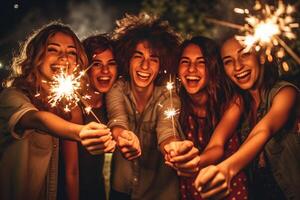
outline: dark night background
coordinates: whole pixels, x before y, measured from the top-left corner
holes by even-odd
[[[72,26],[81,40],[93,33],[102,33],[111,31],[115,25],[115,20],[121,18],[126,12],[136,14],[142,11],[157,14],[166,19],[174,26],[176,30],[186,35],[205,35],[216,39],[222,37],[226,32],[235,31],[228,28],[210,24],[205,21],[205,17],[211,17],[236,23],[243,24],[243,17],[234,13],[232,9],[236,7],[245,8],[251,8],[256,0],[200,0],[196,1],[188,0],[1,0],[0,7],[0,79],[6,76],[8,70],[10,65],[12,56],[18,51],[19,43],[25,40],[28,35],[34,30],[40,27],[40,26],[53,20],[59,20]],[[288,56],[286,59],[291,60],[291,69],[289,73],[298,80],[300,67],[293,62]],[[299,6],[300,0],[286,0],[285,3],[289,3],[296,6],[297,11],[294,17],[296,22],[300,22]],[[296,41],[288,43],[299,56],[300,52],[299,28],[297,31],[298,38]],[[261,2],[272,4],[277,0],[261,0]]]

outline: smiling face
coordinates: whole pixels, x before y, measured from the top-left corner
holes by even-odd
[[[245,49],[236,39],[232,38],[224,43],[221,50],[221,54],[224,66],[225,71],[228,77],[239,87],[244,90],[248,90],[255,89],[258,79],[260,71],[259,64],[256,55],[252,52],[245,52],[244,49]]]
[[[178,73],[183,85],[188,93],[191,94],[195,94],[201,90],[206,86],[207,82],[206,67],[204,58],[201,50],[198,45],[193,44],[189,44],[183,51],[179,62],[179,69]]]
[[[104,51],[99,53],[96,52],[93,57],[92,62],[94,63],[91,68],[89,73],[92,85],[98,92],[105,93],[109,91],[117,77],[117,66],[116,61],[112,52],[109,48]]]
[[[136,47],[134,52],[130,60],[130,67],[129,71],[131,79],[131,85],[137,88],[143,89],[147,89],[153,87],[154,85],[154,81],[158,73],[160,64],[159,58],[158,56],[153,54],[148,43],[149,42],[139,42]]]
[[[53,76],[61,70],[66,70],[69,72],[67,73],[72,73],[76,65],[77,59],[77,50],[75,44],[75,43],[72,37],[66,34],[61,32],[58,32],[53,35],[49,37],[47,43],[45,52],[44,57],[43,57],[41,66],[39,67],[39,71],[43,79],[48,81],[52,80]]]

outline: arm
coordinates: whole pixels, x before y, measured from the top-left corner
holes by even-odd
[[[65,164],[65,179],[66,187],[65,187],[67,199],[74,200],[78,200],[79,198],[79,166],[78,149],[77,142],[65,140],[63,140],[62,143],[62,154]],[[79,107],[76,107],[76,109],[72,111],[72,115],[71,122],[81,124],[83,123],[81,111]]]
[[[201,190],[202,196],[207,198],[212,196],[219,195],[225,192],[230,184],[231,179],[242,169],[254,159],[254,158],[261,150],[270,138],[281,128],[282,128],[288,119],[291,112],[296,102],[297,97],[297,93],[295,89],[291,87],[285,87],[279,91],[277,95],[273,99],[271,107],[267,114],[263,117],[251,131],[247,139],[235,154],[230,157],[216,166],[210,166],[201,170],[197,177],[195,181],[195,187]]]
[[[224,147],[227,141],[231,138],[232,134],[236,131],[238,125],[243,111],[243,105],[240,98],[234,98],[232,102],[228,108],[227,108],[222,117],[220,121],[216,127],[213,133],[209,142],[204,151],[200,156],[200,160],[199,165],[200,169],[209,165],[218,163],[218,162],[222,157],[224,153]]]
[[[129,131],[127,110],[126,112],[125,98],[123,94],[125,89],[125,83],[120,80],[116,82],[106,96],[106,104],[109,121],[108,125],[112,130],[112,134],[117,143],[116,143],[123,156],[128,160],[133,160],[141,155],[141,149],[139,141],[137,137],[133,132]]]
[[[201,169],[211,164],[216,164],[222,157],[224,153],[224,146],[235,130],[238,125],[239,120],[242,113],[241,102],[240,98],[234,98],[232,102],[225,112],[216,128],[213,133],[209,143],[203,153],[199,157],[199,152],[197,148],[187,143],[179,145],[180,149],[178,149],[180,153],[178,155],[171,158],[170,162],[174,164],[179,175],[188,176],[192,176]]]
[[[27,129],[37,129],[41,131],[43,131],[50,134],[54,136],[60,137],[73,140],[80,141],[79,134],[80,131],[83,127],[84,126],[73,123],[67,121],[63,119],[52,113],[44,111],[27,111],[21,118],[18,122],[15,127],[15,132],[20,132]]]

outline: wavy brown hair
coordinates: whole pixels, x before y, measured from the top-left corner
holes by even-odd
[[[79,39],[70,27],[59,22],[52,22],[35,31],[21,44],[19,53],[13,58],[12,66],[9,77],[4,81],[4,87],[15,87],[23,91],[32,101],[39,109],[46,110],[50,109],[46,102],[47,96],[46,92],[41,87],[42,82],[39,70],[38,70],[41,65],[43,61],[47,46],[48,39],[56,33],[60,32],[65,34],[69,36],[73,39],[77,53],[77,63],[81,68],[85,68],[87,65],[87,58]],[[39,97],[34,97],[37,92],[41,93]]]
[[[186,47],[191,44],[197,45],[201,49],[205,62],[206,73],[207,79],[207,84],[204,89],[208,95],[208,99],[206,107],[207,115],[205,121],[205,127],[198,127],[201,125],[197,123],[193,133],[194,140],[197,146],[198,138],[198,128],[204,129],[204,141],[208,142],[210,138],[213,131],[220,120],[224,112],[229,105],[232,99],[235,95],[234,91],[231,86],[228,79],[225,78],[225,73],[222,61],[219,47],[213,40],[206,37],[201,36],[197,36],[190,39],[186,40],[181,44],[178,59],[178,65],[182,54]],[[190,115],[193,121],[197,122],[197,116],[193,113],[192,106],[193,103],[191,98],[184,87],[185,86],[181,86],[179,91],[181,99],[181,110],[179,118],[182,128],[185,134],[189,130],[188,119]]]
[[[122,19],[117,21],[117,27],[113,33],[113,38],[117,41],[116,52],[116,59],[120,68],[120,73],[125,79],[130,80],[129,71],[129,63],[131,58],[138,43],[146,41],[149,43],[150,47],[154,54],[158,55],[160,62],[160,68],[159,73],[155,81],[155,85],[161,85],[166,77],[163,76],[165,71],[170,74],[176,74],[176,56],[178,48],[181,38],[172,28],[167,22],[160,19],[155,16],[150,16],[145,13],[141,13],[138,15],[127,15]]]

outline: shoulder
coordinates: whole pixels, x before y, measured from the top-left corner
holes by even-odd
[[[0,103],[3,104],[11,103],[15,103],[19,101],[26,102],[30,102],[30,100],[21,90],[14,88],[5,88],[0,94]]]

